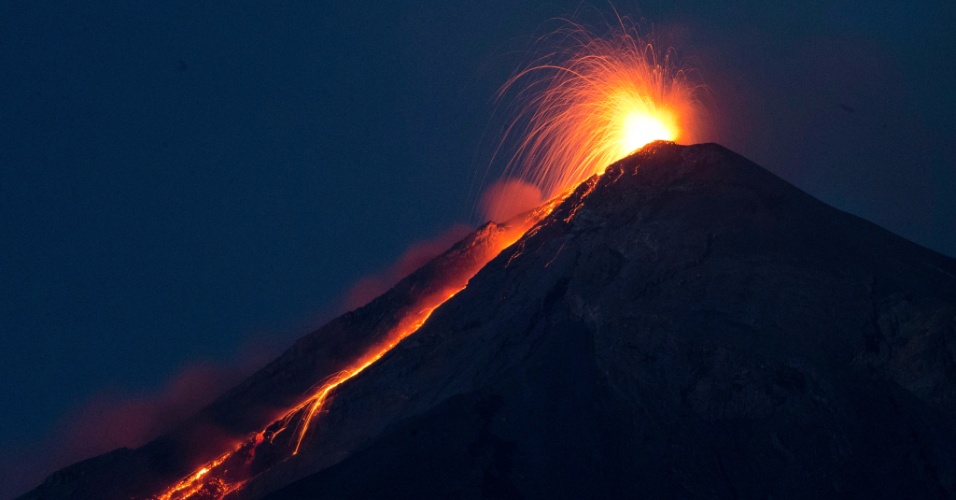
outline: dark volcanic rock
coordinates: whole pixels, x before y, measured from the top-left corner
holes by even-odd
[[[654,143],[585,183],[532,231],[482,269],[460,293],[434,312],[424,327],[359,376],[341,386],[296,456],[273,466],[238,493],[239,498],[550,498],[624,497],[675,498],[803,498],[822,497],[943,498],[956,496],[956,261],[906,241],[870,223],[822,204],[747,160],[719,146]],[[280,363],[230,394],[216,406],[236,412],[243,429],[250,425],[241,408],[263,406],[257,387],[277,377],[308,386],[317,372],[334,369],[328,354],[345,333],[324,340],[288,360],[298,373],[290,376]],[[61,480],[56,491],[87,492]],[[346,318],[344,332],[366,323]],[[289,393],[264,405],[271,408],[294,396]],[[414,289],[415,276],[403,285]]]
[[[927,498],[956,496],[956,265],[953,260],[907,242],[869,223],[826,206],[755,165],[717,145],[682,146],[656,143],[581,187],[532,234],[501,255],[474,278],[467,289],[437,311],[425,327],[336,397],[304,456],[264,475],[245,491],[252,498],[301,477],[269,498],[519,497],[780,498],[836,497]]]

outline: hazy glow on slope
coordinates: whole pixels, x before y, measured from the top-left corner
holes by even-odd
[[[692,140],[699,116],[697,95],[702,86],[693,83],[685,70],[678,67],[674,50],[660,51],[639,35],[628,19],[617,17],[617,24],[605,38],[598,38],[580,25],[570,23],[544,40],[560,47],[517,73],[502,87],[499,96],[514,94],[514,119],[505,131],[502,147],[516,142],[506,168],[510,175],[530,181],[539,187],[548,198],[563,192],[650,142],[657,140]]]

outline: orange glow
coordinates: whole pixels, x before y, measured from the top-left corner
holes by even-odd
[[[205,465],[194,473],[180,481],[163,493],[156,497],[160,500],[184,499],[189,498],[199,493],[202,489],[208,487],[203,479],[213,468],[217,467],[225,461],[232,453],[226,453]]]
[[[618,24],[606,38],[597,38],[580,25],[570,24],[544,40],[553,40],[562,46],[511,77],[502,88],[498,97],[514,94],[514,119],[506,130],[499,152],[511,141],[517,142],[506,167],[510,175],[533,182],[550,198],[573,187],[592,175],[602,173],[607,166],[655,140],[697,140],[700,117],[698,95],[703,87],[690,81],[689,72],[678,67],[674,50],[661,51],[639,35],[628,19],[617,17]]]
[[[659,118],[637,111],[632,111],[621,121],[621,136],[618,141],[619,147],[619,152],[625,155],[655,140],[671,140],[675,139],[676,126],[667,124]]]

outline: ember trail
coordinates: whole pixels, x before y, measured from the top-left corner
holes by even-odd
[[[239,490],[268,469],[299,454],[307,440],[322,439],[316,436],[315,421],[324,412],[335,391],[384,357],[397,344],[420,329],[435,310],[465,288],[471,278],[502,251],[515,243],[547,216],[582,182],[616,161],[654,140],[674,140],[684,137],[686,128],[696,117],[695,87],[689,84],[684,71],[675,68],[670,52],[661,54],[637,35],[626,19],[618,18],[619,25],[607,39],[598,39],[576,24],[558,32],[573,42],[570,49],[552,55],[519,72],[502,87],[501,96],[515,91],[518,111],[502,142],[517,138],[517,146],[507,165],[508,172],[534,184],[552,200],[532,211],[517,216],[502,225],[490,222],[437,259],[453,259],[453,271],[433,277],[428,287],[407,307],[398,322],[345,368],[326,377],[301,402],[288,409],[263,430],[255,432],[152,498],[162,499],[221,498]],[[569,220],[580,207],[573,207]]]

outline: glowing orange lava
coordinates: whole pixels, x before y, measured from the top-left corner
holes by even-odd
[[[597,38],[580,25],[570,23],[544,40],[559,43],[560,51],[549,50],[547,55],[516,74],[501,88],[499,98],[514,92],[514,119],[504,133],[503,148],[511,140],[518,141],[506,167],[510,174],[534,183],[550,198],[565,191],[592,175],[602,173],[607,166],[654,140],[694,140],[700,117],[698,95],[703,87],[692,82],[687,71],[679,68],[674,50],[662,52],[640,36],[627,18],[617,17],[618,24],[607,38]]]
[[[289,412],[293,414],[307,406],[308,410],[299,428],[293,455],[297,454],[311,423],[317,414],[324,406],[331,392],[346,381],[356,376],[381,358],[403,339],[415,332],[422,326],[435,309],[463,289],[463,287],[448,292],[436,294],[426,301],[424,308],[406,317],[384,344],[372,348],[351,367],[336,374],[323,384],[312,398]]]
[[[191,475],[183,479],[161,494],[157,498],[161,500],[183,499],[192,497],[208,486],[203,478],[213,469],[221,465],[232,453],[225,453],[202,467]]]

